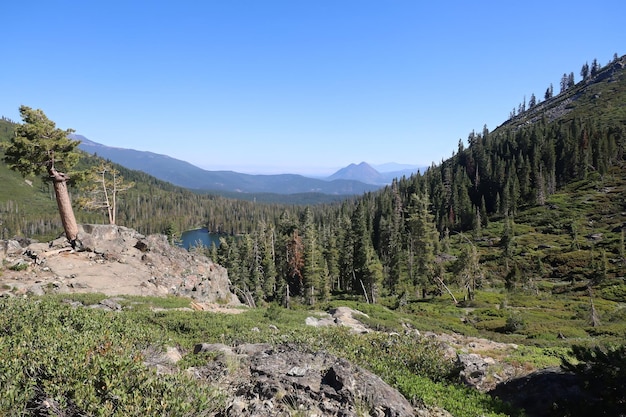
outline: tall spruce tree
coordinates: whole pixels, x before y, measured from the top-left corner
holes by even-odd
[[[408,228],[410,235],[410,246],[415,267],[413,286],[420,289],[424,296],[433,283],[435,256],[438,244],[438,234],[434,222],[434,217],[429,211],[429,201],[427,192],[425,190],[418,194],[412,194],[411,201],[408,210]]]
[[[586,81],[587,80],[589,76],[590,70],[589,64],[587,62],[582,66],[580,74],[584,81]]]
[[[360,202],[355,209],[351,219],[352,229],[351,231],[353,248],[353,256],[352,271],[353,277],[352,288],[357,289],[363,287],[368,280],[368,263],[371,256],[370,250],[371,240],[368,235],[366,215],[366,211],[364,206],[364,202]],[[366,297],[370,295],[366,293]]]
[[[461,238],[464,239],[467,244],[463,246],[462,252],[456,261],[454,267],[454,271],[455,271],[467,293],[466,299],[470,300],[474,299],[475,290],[481,285],[484,277],[484,273],[480,261],[480,255],[474,243],[464,235],[460,234]]]
[[[301,224],[301,228],[303,231],[303,250],[304,254],[303,276],[303,287],[306,302],[311,305],[315,303],[317,295],[320,289],[322,279],[321,274],[321,268],[323,264],[321,262],[322,256],[319,248],[318,235],[314,222],[312,212],[310,207],[306,207],[302,215]]]

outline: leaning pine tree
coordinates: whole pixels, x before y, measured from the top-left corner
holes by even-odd
[[[5,151],[4,161],[14,170],[25,176],[43,174],[44,179],[52,181],[61,219],[65,232],[66,237],[74,248],[78,229],[67,187],[67,183],[70,178],[66,172],[77,162],[79,157],[76,148],[80,142],[70,139],[69,135],[74,131],[70,129],[64,130],[56,128],[55,123],[47,118],[41,109],[34,110],[26,106],[21,106],[19,110],[23,121],[16,129],[15,134]]]

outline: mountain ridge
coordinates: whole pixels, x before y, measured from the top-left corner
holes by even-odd
[[[412,175],[427,168],[414,165],[391,163],[380,164],[381,172],[365,161],[357,165],[353,163],[339,170],[327,177],[313,177],[297,174],[249,174],[228,170],[207,170],[196,166],[188,162],[163,154],[127,148],[109,146],[91,140],[81,134],[73,134],[73,138],[81,141],[79,148],[88,153],[103,157],[130,169],[142,171],[155,177],[173,184],[194,190],[236,193],[267,193],[284,194],[317,193],[333,195],[354,195],[375,190],[390,184],[394,179]]]
[[[187,162],[162,154],[146,151],[115,147],[111,147],[91,140],[84,136],[75,134],[73,138],[81,141],[79,148],[84,151],[110,160],[127,168],[142,171],[164,181],[193,190],[234,192],[243,193],[265,193],[288,194],[308,193],[312,192],[335,195],[354,195],[379,189],[383,184],[368,184],[361,181],[343,178],[328,180],[312,178],[296,174],[283,174],[261,175],[244,174],[233,171],[208,171]]]

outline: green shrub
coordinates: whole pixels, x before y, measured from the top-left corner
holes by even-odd
[[[617,302],[626,302],[626,284],[621,282],[619,283],[613,283],[609,285],[603,286],[600,290],[596,292],[597,296],[598,296],[607,300],[611,300]]]
[[[15,271],[23,271],[27,269],[28,269],[29,265],[28,263],[20,262],[17,263],[9,267],[10,270]]]
[[[507,317],[505,325],[503,330],[508,333],[517,333],[525,328],[525,322],[523,316],[518,312],[511,312],[511,314]]]
[[[47,408],[53,415],[91,415],[106,416],[203,414],[210,410],[216,410],[223,405],[222,395],[214,388],[190,379],[184,375],[158,376],[143,364],[142,350],[159,342],[148,329],[134,322],[124,315],[88,309],[78,308],[46,298],[37,301],[13,298],[0,301],[0,327],[2,331],[0,339],[0,393],[0,415],[16,415],[16,410]]]
[[[283,308],[281,308],[278,304],[274,303],[272,303],[266,310],[264,317],[271,321],[277,321],[279,320],[282,313]]]

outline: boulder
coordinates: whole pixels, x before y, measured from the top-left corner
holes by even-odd
[[[342,416],[346,417],[362,415],[397,417],[414,416],[416,411],[402,395],[375,375],[368,371],[323,351],[315,353],[303,352],[290,345],[273,346],[266,344],[246,344],[232,348],[219,344],[200,344],[195,347],[194,353],[215,351],[219,355],[204,366],[188,370],[196,377],[224,384],[229,387],[228,391],[235,394],[230,398],[226,416],[254,416],[258,417],[296,414],[324,416]]]
[[[0,241],[0,259],[4,260],[6,258],[12,256],[21,254],[23,252],[24,248],[20,242],[20,241],[14,239],[10,240],[4,240]]]
[[[355,333],[367,333],[370,331],[359,319],[359,317],[369,317],[364,313],[344,306],[330,309],[329,313],[324,313],[319,319],[315,317],[307,317],[305,320],[305,324],[313,327],[328,326],[345,326]]]

